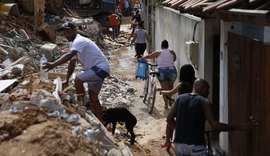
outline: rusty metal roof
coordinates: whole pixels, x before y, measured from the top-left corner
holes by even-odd
[[[235,17],[230,17],[231,15],[235,15],[239,16],[236,20],[241,21],[247,17],[245,16],[249,16],[249,18],[259,17],[257,20],[257,22],[255,18],[254,22],[263,24],[270,25],[270,1],[268,0],[165,0],[161,5],[165,6],[178,10],[182,13],[188,13],[204,18],[211,18],[216,17],[221,18],[229,20],[233,18],[235,20]],[[258,21],[259,19],[263,19],[263,21],[262,22]]]
[[[191,11],[199,12],[203,14],[205,13],[214,12],[222,10],[228,10],[233,8],[236,9],[243,9],[260,10],[267,9],[265,10],[270,10],[270,1],[266,0],[165,0],[162,4],[165,6],[173,8],[182,12],[193,12]]]

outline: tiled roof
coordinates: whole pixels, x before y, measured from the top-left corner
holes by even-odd
[[[173,8],[181,11],[182,12],[196,12],[196,14],[202,14],[220,11],[221,10],[228,10],[233,8],[236,9],[240,9],[259,10],[270,10],[270,1],[268,0],[165,0],[162,4],[165,6]]]

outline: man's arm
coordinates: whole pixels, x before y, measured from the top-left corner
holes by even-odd
[[[131,38],[133,34],[133,37],[130,44],[131,45],[134,43],[137,37],[136,33],[132,34],[131,33],[130,38]]]
[[[55,68],[55,67],[67,62],[67,61],[71,60],[72,57],[76,55],[77,51],[72,51],[70,52],[69,52],[64,55],[60,58],[54,62],[50,62],[44,63],[43,68],[46,69],[50,70],[51,69]]]
[[[69,80],[71,76],[74,71],[76,63],[76,59],[74,58],[73,58],[69,61],[68,68],[66,78],[66,80],[62,82],[63,89],[67,87],[69,82]]]
[[[221,123],[217,121],[214,119],[210,105],[210,104],[207,100],[206,103],[203,105],[204,113],[206,119],[209,123],[213,129],[213,130],[222,131],[230,131],[239,130],[243,130],[252,129],[250,128],[254,127],[258,126],[258,123],[254,120],[241,124],[236,125]]]

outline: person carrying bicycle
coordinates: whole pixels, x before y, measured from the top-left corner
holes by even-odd
[[[177,71],[175,67],[174,63],[176,60],[176,55],[174,51],[167,48],[169,48],[169,44],[167,40],[163,40],[161,43],[161,50],[158,50],[152,53],[145,56],[141,57],[141,59],[152,59],[156,58],[156,62],[158,66],[158,77],[157,77],[161,85],[161,89],[164,90],[169,90],[173,89],[173,86],[177,76]],[[168,107],[168,98],[164,95],[163,94],[163,99],[165,103],[165,109],[169,108]]]

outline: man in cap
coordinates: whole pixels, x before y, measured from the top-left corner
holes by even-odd
[[[92,106],[94,113],[99,120],[103,123],[102,116],[102,108],[98,99],[98,95],[102,87],[103,82],[106,77],[109,76],[110,70],[109,62],[105,56],[96,44],[88,38],[84,37],[77,33],[77,29],[71,22],[67,22],[62,25],[58,30],[63,31],[63,33],[66,38],[70,43],[70,51],[57,60],[53,62],[48,62],[42,67],[49,70],[53,68],[69,61],[66,80],[63,83],[63,88],[67,87],[70,77],[75,69],[76,61],[78,61],[82,64],[84,68],[84,72],[80,74],[76,75],[75,82],[75,87],[78,101],[84,101],[85,92],[83,84],[84,82],[88,84],[88,91],[90,102]]]

